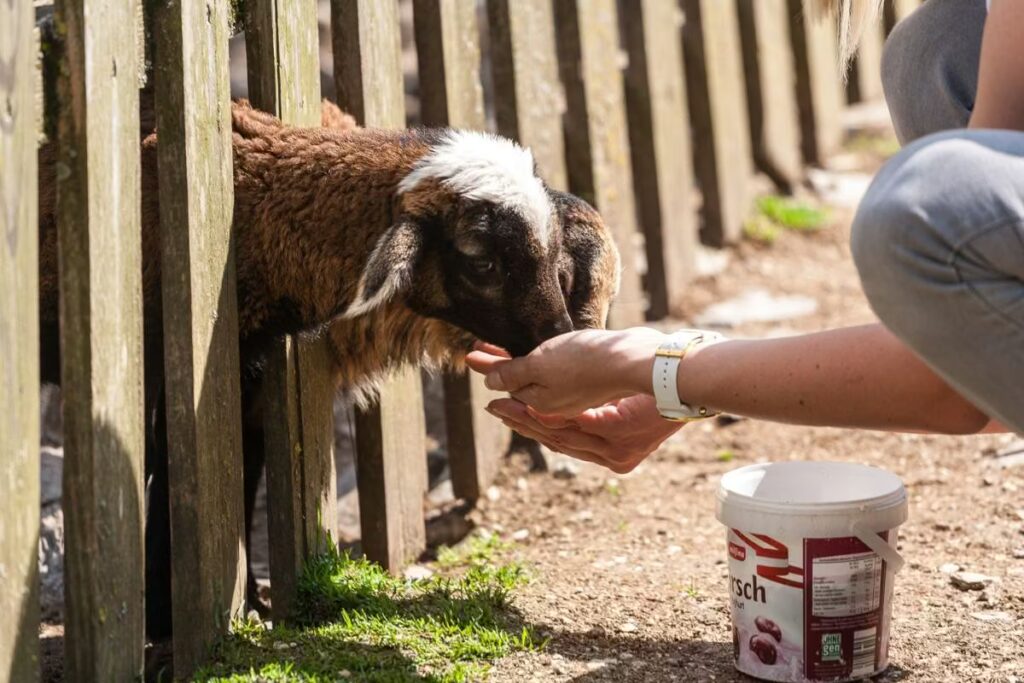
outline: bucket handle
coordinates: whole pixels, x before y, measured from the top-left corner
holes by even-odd
[[[857,524],[853,524],[853,534],[873,551],[883,558],[894,573],[899,572],[903,567],[905,563],[904,559],[895,548],[875,532],[866,530]],[[895,529],[891,531],[895,534]]]

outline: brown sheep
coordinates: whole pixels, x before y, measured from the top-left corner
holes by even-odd
[[[264,456],[259,406],[260,362],[268,341],[285,333],[327,333],[332,350],[337,384],[367,395],[386,372],[405,363],[437,368],[457,366],[476,338],[525,354],[548,337],[576,328],[603,326],[618,283],[618,253],[598,213],[581,199],[549,189],[537,175],[531,154],[508,140],[486,134],[444,129],[388,130],[361,128],[333,105],[324,105],[323,128],[291,128],[242,101],[232,107],[235,195],[234,224],[243,397],[247,529]],[[162,413],[163,371],[157,136],[144,128],[142,148],[142,231],[147,413],[151,426],[147,440],[147,476],[151,477],[147,542],[147,629],[153,638],[169,635],[169,532],[166,473],[166,437]],[[48,144],[40,150],[40,307],[43,381],[59,382],[58,295],[54,150]]]

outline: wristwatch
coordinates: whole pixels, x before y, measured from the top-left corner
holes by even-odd
[[[681,401],[678,395],[677,384],[677,372],[679,364],[689,351],[698,345],[717,342],[725,339],[721,334],[704,330],[684,329],[674,333],[656,350],[652,376],[652,384],[658,412],[664,419],[680,422],[687,422],[712,417],[719,414],[703,406],[692,406]]]

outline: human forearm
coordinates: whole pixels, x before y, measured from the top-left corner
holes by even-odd
[[[678,374],[678,393],[683,401],[745,416],[790,423],[910,431],[969,433],[980,431],[988,424],[988,418],[954,391],[887,330],[878,324],[770,340],[730,341],[697,349],[681,362]]]
[[[997,129],[1024,130],[1024,52],[1020,47],[1020,40],[1024,32],[1024,4],[1016,0],[994,0],[985,27],[982,43],[978,77],[978,89],[969,127]]]

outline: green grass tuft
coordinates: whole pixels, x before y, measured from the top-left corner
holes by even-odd
[[[269,628],[257,622],[238,621],[231,635],[219,645],[212,664],[198,674],[194,680],[211,682],[274,681],[316,682],[346,680],[392,683],[423,681],[434,683],[459,683],[484,679],[494,660],[517,651],[533,651],[545,646],[528,626],[524,626],[510,605],[511,592],[526,581],[525,573],[519,564],[481,561],[496,554],[496,542],[482,541],[468,555],[473,556],[460,576],[440,576],[414,581],[392,576],[376,565],[335,552],[310,561],[300,582],[298,600],[299,624]]]
[[[818,231],[828,224],[830,216],[827,210],[790,198],[771,195],[759,197],[756,203],[757,213],[744,223],[744,234],[749,239],[762,244],[771,245],[776,241],[783,231],[810,232]]]
[[[770,195],[758,198],[757,207],[761,214],[783,228],[798,231],[817,231],[826,225],[829,219],[828,211],[791,198]]]
[[[438,551],[436,565],[443,570],[454,569],[464,567],[485,565],[494,562],[497,556],[510,550],[513,546],[512,542],[502,540],[497,534],[490,533],[475,535],[455,547],[442,546]]]

